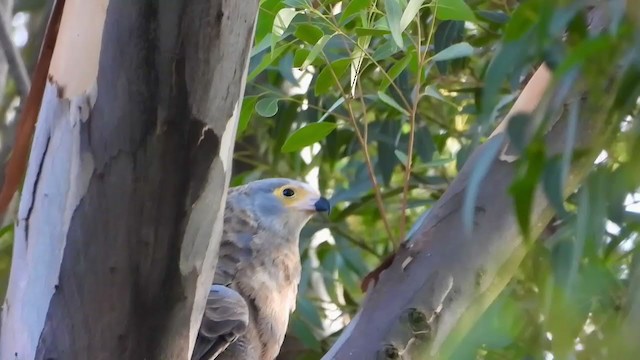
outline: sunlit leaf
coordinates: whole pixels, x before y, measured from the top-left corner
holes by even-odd
[[[300,12],[293,8],[284,8],[279,11],[276,16],[274,22],[272,32],[276,37],[282,36],[289,26],[294,17]]]
[[[403,31],[408,27],[411,22],[418,14],[421,7],[425,0],[410,0],[407,5],[402,15],[400,22],[400,30]]]

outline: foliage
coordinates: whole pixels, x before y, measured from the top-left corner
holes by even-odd
[[[624,17],[624,1],[611,0],[612,28],[598,37],[587,37],[585,5],[580,1],[414,0],[260,0],[260,10],[238,131],[232,185],[267,176],[303,178],[316,183],[331,199],[333,209],[329,218],[315,219],[302,235],[303,275],[296,312],[289,333],[303,345],[290,359],[319,359],[356,311],[363,298],[358,282],[403,240],[411,227],[438,200],[472,151],[485,140],[510,107],[534,68],[544,61],[552,67],[561,84],[574,85],[578,69],[590,96],[600,98],[610,114],[611,145],[593,144],[593,151],[605,150],[580,190],[565,200],[561,190],[569,163],[584,154],[547,155],[541,139],[543,126],[526,132],[531,116],[514,117],[507,135],[523,155],[517,163],[519,176],[512,186],[514,207],[525,236],[533,220],[528,216],[534,191],[542,188],[557,211],[556,219],[541,240],[533,243],[516,276],[457,348],[455,359],[547,357],[606,358],[615,351],[631,301],[640,297],[630,291],[639,280],[631,276],[638,268],[637,233],[640,227],[637,190],[640,183],[638,125],[639,34]],[[476,185],[487,172],[482,160],[469,186],[465,206],[468,222],[472,222],[473,194],[483,190]],[[0,238],[0,274],[7,273],[11,230],[7,227]],[[44,0],[16,0],[16,8],[43,19]],[[621,63],[626,75],[606,88],[601,86]],[[573,106],[569,123],[575,127],[580,118],[579,108]],[[33,40],[25,47],[26,62],[33,63]],[[547,124],[550,112],[541,111],[542,125]],[[14,98],[10,82],[6,98]],[[560,105],[547,98],[548,108]],[[565,139],[569,149],[575,138]]]
[[[303,235],[304,272],[298,308],[290,329],[307,350],[293,358],[318,359],[356,310],[363,297],[357,282],[403,239],[408,229],[441,195],[473,149],[490,134],[512,104],[533,69],[545,60],[567,88],[576,83],[578,69],[587,84],[602,84],[604,77],[616,73],[615,63],[637,51],[635,32],[622,17],[623,6],[614,1],[610,7],[614,25],[607,34],[587,37],[587,8],[581,2],[530,0],[519,3],[482,0],[377,0],[262,0],[238,140],[236,159],[251,166],[234,177],[235,184],[262,176],[284,176],[308,178],[330,196],[334,209],[329,218],[313,222]],[[565,201],[561,190],[572,155],[549,156],[541,140],[545,127],[527,130],[517,126],[531,117],[515,117],[507,135],[523,155],[517,164],[520,174],[512,186],[516,214],[526,237],[531,220],[528,215],[536,189],[543,189],[557,211],[556,224],[543,241],[532,243],[530,253],[513,280],[456,351],[455,358],[511,358],[557,356],[597,357],[617,334],[613,325],[624,319],[631,261],[636,244],[637,214],[631,200],[640,180],[630,169],[634,167],[633,149],[638,146],[636,127],[638,84],[630,81],[590,93],[608,103],[615,96],[623,97],[610,108],[612,149],[594,143],[593,151],[606,150],[579,192]],[[468,191],[483,191],[475,185],[485,175],[481,160]],[[581,115],[573,108],[570,122],[574,128]],[[625,65],[632,75],[638,64]],[[472,194],[464,206],[472,209]],[[536,115],[546,119],[552,110]],[[559,106],[547,98],[548,108]],[[577,140],[569,138],[567,148]]]

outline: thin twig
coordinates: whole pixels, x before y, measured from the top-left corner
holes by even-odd
[[[420,98],[420,94],[422,71],[425,61],[426,54],[431,44],[433,34],[435,29],[436,15],[438,1],[436,0],[435,5],[434,12],[432,17],[431,28],[428,35],[424,53],[420,53],[422,33],[420,23],[419,14],[417,18],[418,42],[416,49],[418,56],[418,74],[414,90],[414,100],[410,115],[410,127],[407,158],[403,188],[399,239],[404,239],[407,219],[406,213],[408,202],[409,183],[412,171],[412,162],[415,138],[415,130],[418,105]]]
[[[0,7],[0,42],[6,58],[9,72],[14,80],[20,96],[23,100],[27,97],[30,87],[30,80],[25,65],[19,52],[15,46],[11,38],[10,28],[5,20],[5,9]]]
[[[340,83],[339,78],[331,66],[328,66],[336,84],[345,100],[350,120],[359,143],[361,145],[369,177],[372,184],[374,194],[378,208],[380,212],[382,222],[389,237],[395,244],[393,232],[389,223],[382,199],[380,188],[378,184],[368,147],[367,139],[364,138],[362,133],[359,129],[352,105],[352,99],[345,91]],[[329,63],[329,60],[322,51],[323,58]]]

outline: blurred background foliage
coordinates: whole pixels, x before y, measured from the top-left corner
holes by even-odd
[[[616,97],[611,146],[593,149],[601,153],[584,185],[565,202],[559,194],[560,180],[567,164],[540,151],[531,151],[518,164],[529,170],[514,189],[514,204],[527,204],[536,186],[543,186],[558,213],[539,241],[535,242],[517,274],[457,348],[454,359],[605,359],[615,355],[630,319],[640,320],[640,272],[637,233],[640,224],[638,138],[638,82],[640,76],[638,31],[624,15],[624,0],[608,1],[613,26],[601,36],[587,37],[587,7],[584,1],[498,0],[261,0],[245,95],[238,128],[232,186],[263,177],[288,177],[306,180],[320,188],[331,200],[334,209],[328,217],[314,219],[304,231],[301,241],[303,272],[298,303],[280,359],[320,359],[355,313],[364,296],[359,285],[363,277],[397,247],[412,225],[440,198],[469,155],[493,130],[509,109],[530,76],[543,61],[565,74],[581,67],[586,80],[617,71],[619,59],[627,59],[627,81],[588,96]],[[28,70],[33,69],[51,3],[43,0],[0,0]],[[19,100],[4,58],[0,58],[0,84],[3,89],[0,155],[4,161],[11,148],[12,123]],[[0,233],[0,286],[3,293],[10,262],[12,229],[9,224]],[[528,206],[518,206],[519,219],[527,219]],[[534,150],[539,143],[534,140],[518,145]]]

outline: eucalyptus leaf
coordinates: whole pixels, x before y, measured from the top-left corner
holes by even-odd
[[[344,9],[341,15],[340,20],[340,24],[342,25],[346,24],[349,19],[354,15],[355,15],[359,12],[363,11],[368,8],[371,4],[372,0],[350,0]]]
[[[432,61],[444,61],[448,60],[461,58],[466,57],[473,55],[474,49],[469,43],[465,42],[460,42],[462,43],[454,44],[438,53],[432,57]]]
[[[330,34],[332,35],[323,35],[321,39],[314,45],[301,67],[301,68],[305,68],[309,66],[313,62],[323,49],[326,44],[331,38],[334,34]]]
[[[481,156],[478,158],[476,163],[472,170],[465,192],[462,211],[462,215],[463,225],[467,234],[471,235],[473,231],[477,197],[484,180],[496,158],[504,142],[504,134],[498,134],[487,141],[484,145],[484,149]]]
[[[279,11],[276,16],[273,26],[272,33],[277,37],[282,36],[289,26],[294,17],[300,12],[293,8],[284,8]]]
[[[401,28],[400,23],[402,15],[402,11],[398,0],[384,0],[386,12],[386,19],[394,41],[399,48],[404,48],[402,34],[403,30]]]
[[[248,96],[243,99],[241,110],[238,121],[237,136],[241,135],[245,130],[252,116],[258,100],[258,96]]]
[[[384,93],[380,91],[378,91],[378,97],[379,97],[381,101],[397,110],[407,116],[409,116],[409,115],[408,111],[401,106],[392,98]]]
[[[322,140],[337,127],[337,123],[319,122],[309,124],[297,130],[288,137],[284,143],[281,149],[282,152],[289,152],[298,151],[306,147]]]
[[[261,116],[266,117],[271,117],[275,115],[278,111],[278,103],[279,99],[272,97],[268,97],[260,100],[255,104],[255,109],[257,113]]]
[[[435,11],[436,17],[440,20],[460,20],[465,21],[476,22],[477,18],[471,9],[465,2],[464,0],[439,0],[434,4],[437,4]]]
[[[410,0],[407,5],[402,15],[400,22],[400,31],[404,31],[418,14],[420,9],[425,1],[423,0]]]

